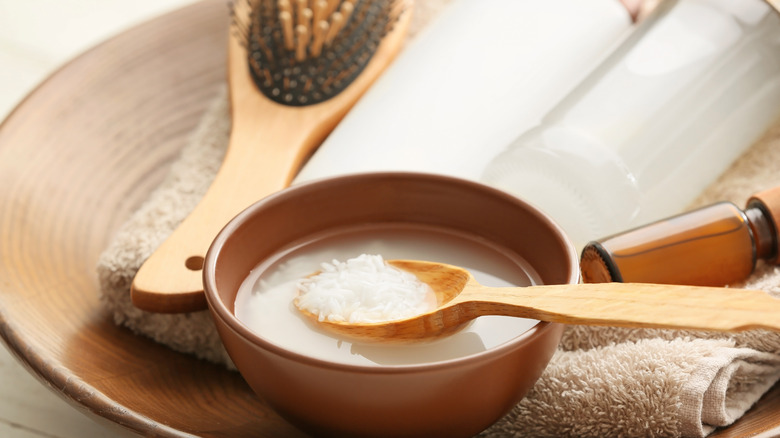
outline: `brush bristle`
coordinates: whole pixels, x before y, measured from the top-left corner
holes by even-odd
[[[358,76],[376,51],[382,38],[390,31],[405,8],[407,0],[239,0],[231,5],[234,30],[246,48],[250,73],[259,90],[270,99],[284,105],[301,106],[319,103],[339,94]]]

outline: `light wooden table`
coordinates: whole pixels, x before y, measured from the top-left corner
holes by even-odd
[[[191,3],[197,0],[138,0],[130,1],[108,0],[0,0],[0,120],[4,119],[13,109],[37,84],[70,59],[99,42],[152,17]],[[35,438],[105,437],[128,436],[127,432],[97,423],[66,403],[30,374],[8,351],[3,344],[0,348],[0,436],[7,438]]]

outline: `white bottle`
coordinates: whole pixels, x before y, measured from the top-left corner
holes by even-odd
[[[483,175],[483,181],[506,190],[539,206],[563,226],[576,245],[674,214],[687,206],[780,116],[780,16],[761,0],[670,0],[662,3],[600,66],[545,117],[542,124],[523,135],[492,161]]]
[[[584,77],[588,68],[594,66],[631,28],[632,18],[619,0],[453,0],[403,51],[326,140],[299,174],[295,182],[347,173],[389,170],[421,171],[478,179],[490,159],[523,132],[540,122],[543,115]]]

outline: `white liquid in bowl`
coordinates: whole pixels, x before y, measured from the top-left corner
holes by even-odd
[[[302,316],[291,302],[297,294],[296,281],[319,270],[321,263],[335,259],[344,260],[363,253],[380,254],[386,259],[410,259],[434,261],[456,265],[468,269],[481,284],[492,286],[521,286],[541,283],[539,277],[528,263],[517,254],[477,237],[436,227],[418,225],[378,224],[338,230],[291,245],[254,268],[240,288],[235,301],[235,316],[254,332],[268,341],[293,352],[328,361],[356,365],[410,365],[448,360],[484,351],[505,343],[527,331],[539,322],[535,320],[496,316],[481,317],[454,335],[433,341],[407,345],[389,345],[373,343],[355,343],[317,328],[315,323]]]

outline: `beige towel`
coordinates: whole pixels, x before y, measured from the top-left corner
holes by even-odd
[[[755,331],[734,336],[654,330],[633,330],[610,328],[568,327],[557,353],[532,391],[509,415],[482,434],[486,436],[706,436],[714,427],[728,425],[741,415],[780,378],[780,334]],[[226,146],[230,124],[225,90],[222,89],[195,132],[165,180],[150,196],[146,203],[127,220],[100,258],[98,269],[103,303],[112,312],[117,323],[179,351],[232,367],[207,311],[175,315],[143,312],[131,306],[128,288],[139,266],[189,212],[205,191],[219,166]],[[756,145],[700,198],[699,205],[727,198],[741,204],[753,192],[780,184],[780,128],[776,128]],[[780,270],[762,266],[746,286],[780,294]],[[420,2],[412,32],[421,26],[446,0]]]

